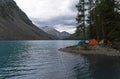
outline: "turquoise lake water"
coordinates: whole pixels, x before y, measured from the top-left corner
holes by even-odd
[[[0,79],[120,79],[120,66],[119,59],[115,60],[114,59],[110,60],[106,58],[102,58],[98,59],[96,56],[86,57],[88,56],[83,56],[79,54],[66,53],[64,52],[58,51],[59,48],[62,48],[70,45],[74,45],[78,43],[80,41],[61,41],[57,40],[59,41],[0,41]]]

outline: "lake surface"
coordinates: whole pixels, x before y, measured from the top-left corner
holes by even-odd
[[[59,48],[62,48],[70,45],[74,45],[78,43],[78,41],[0,41],[0,79],[120,79],[120,67],[119,58],[117,61],[113,59],[112,60],[105,58],[100,58],[100,59],[95,56],[87,57],[88,56],[83,56],[79,54],[75,54],[62,52],[58,51]]]

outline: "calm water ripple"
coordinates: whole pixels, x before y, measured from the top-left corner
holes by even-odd
[[[90,57],[80,55],[78,54],[66,53],[58,51],[59,48],[62,48],[70,45],[74,45],[78,43],[80,41],[46,41],[42,40],[44,41],[0,41],[0,79],[120,79],[120,62],[119,58],[117,59],[108,58],[104,57],[100,58],[95,56],[88,56]]]

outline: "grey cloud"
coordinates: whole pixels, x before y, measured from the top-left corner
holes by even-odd
[[[53,26],[59,24],[68,25],[66,26],[72,25],[76,26],[76,24],[75,17],[71,16],[65,16],[61,17],[61,16],[48,21],[40,21],[40,19],[32,18],[31,18],[34,23],[40,27],[43,26],[41,27],[46,26]],[[73,22],[66,22],[70,20],[73,20]]]

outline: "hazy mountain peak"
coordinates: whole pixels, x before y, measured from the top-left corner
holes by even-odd
[[[52,27],[47,26],[40,28],[42,29],[47,33],[56,37],[56,38],[63,39],[69,37],[71,35],[69,33],[65,31],[61,32],[60,32],[54,28]]]

